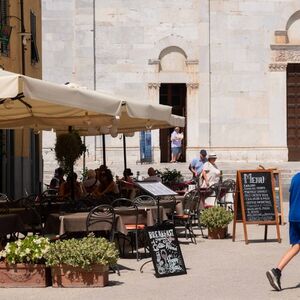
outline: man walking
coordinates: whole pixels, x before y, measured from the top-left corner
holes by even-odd
[[[285,266],[299,253],[300,249],[300,173],[297,173],[292,179],[290,189],[289,206],[290,204],[289,217],[289,233],[291,248],[284,254],[276,268],[274,268],[266,272],[267,277],[271,285],[275,290],[280,291],[281,289],[281,285],[280,281],[281,277],[281,273]]]

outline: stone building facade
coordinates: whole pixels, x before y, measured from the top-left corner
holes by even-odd
[[[199,148],[206,148],[217,153],[222,161],[275,161],[300,160],[300,155],[288,156],[293,151],[300,152],[297,143],[297,132],[295,100],[288,100],[288,95],[298,93],[288,90],[288,66],[300,63],[300,5],[298,0],[154,0],[150,1],[134,0],[42,0],[44,79],[62,83],[69,81],[97,90],[108,90],[125,97],[158,103],[164,103],[163,99],[181,103],[178,112],[186,117],[185,142],[185,159],[188,161],[198,154]],[[151,147],[154,162],[161,162],[165,145],[170,139],[160,140],[158,130],[151,133]],[[128,139],[128,160],[135,163],[141,161],[140,144],[140,134],[136,134],[134,138]],[[107,137],[108,162],[116,162],[122,155],[121,140]],[[87,138],[90,161],[101,161],[101,138]],[[48,134],[45,140],[45,161],[51,157],[53,140]],[[176,99],[176,88],[184,89],[184,101]],[[289,73],[298,75],[293,67]],[[170,90],[175,96],[170,98]],[[292,107],[293,112],[287,108]]]

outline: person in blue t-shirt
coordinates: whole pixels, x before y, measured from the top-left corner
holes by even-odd
[[[194,158],[191,162],[189,166],[189,170],[191,171],[193,175],[193,179],[196,180],[198,179],[203,169],[203,165],[207,162],[207,151],[203,149],[200,152],[200,157],[198,158]]]
[[[290,192],[289,203],[290,208],[289,213],[289,233],[291,248],[284,254],[276,268],[274,268],[266,272],[267,277],[271,285],[275,290],[280,291],[281,289],[281,285],[280,281],[281,277],[281,273],[284,268],[293,258],[295,256],[299,253],[300,249],[300,173],[298,173],[292,177],[291,185],[289,191]]]

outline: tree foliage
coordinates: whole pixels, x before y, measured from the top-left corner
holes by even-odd
[[[71,131],[71,132],[59,135],[57,138],[55,146],[55,150],[56,158],[61,167],[64,169],[67,174],[69,174],[73,171],[73,166],[75,163],[81,156],[86,150],[85,146],[82,142],[81,138],[78,133],[79,132],[73,131]]]

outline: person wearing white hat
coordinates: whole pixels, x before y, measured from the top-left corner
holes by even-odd
[[[220,171],[215,163],[217,158],[217,155],[214,153],[210,153],[208,156],[208,161],[204,164],[203,168],[202,173],[203,182],[201,187],[209,187],[219,182],[220,180],[221,171]]]

